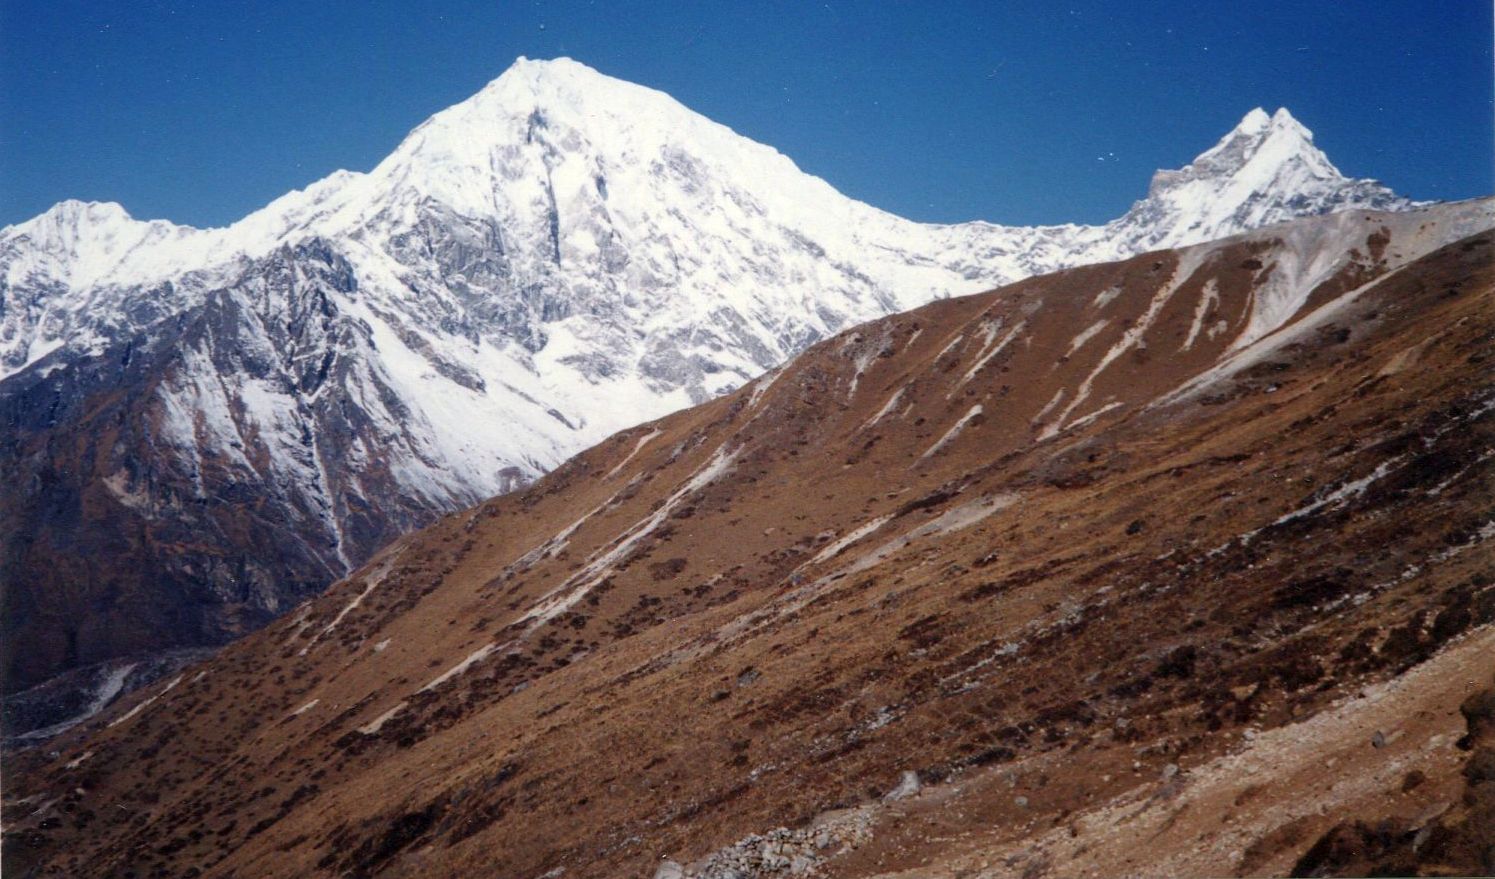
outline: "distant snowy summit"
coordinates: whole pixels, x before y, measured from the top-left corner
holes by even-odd
[[[1220,238],[1294,218],[1360,208],[1401,211],[1413,204],[1374,180],[1346,178],[1312,142],[1312,133],[1282,107],[1270,116],[1260,107],[1249,112],[1238,126],[1213,147],[1182,169],[1157,171],[1152,180],[1147,198],[1135,204],[1125,217],[1107,226],[1115,237],[1145,248],[1168,247]]]
[[[93,614],[81,635],[27,633],[28,657],[6,654],[13,680],[38,680],[63,668],[154,646],[187,646],[260,624],[289,602],[332,581],[399,532],[534,478],[612,432],[733,389],[818,340],[855,323],[1060,268],[1210,239],[1298,217],[1352,208],[1403,209],[1413,205],[1375,182],[1343,177],[1287,112],[1251,111],[1237,128],[1184,169],[1160,172],[1128,214],[1103,226],[1012,227],[983,223],[921,225],[847,198],[773,149],[742,137],[657,91],[608,77],[570,59],[520,61],[474,96],[429,118],[369,173],[337,172],[222,229],[133,220],[119,205],[63,202],[37,218],[0,230],[0,400],[14,434],[1,450],[12,555],[0,585],[35,593],[39,620]],[[87,536],[98,548],[67,583],[94,582],[107,601],[47,582],[64,574],[47,550]],[[146,571],[137,587],[106,589],[121,569]],[[176,602],[197,616],[151,616]]]

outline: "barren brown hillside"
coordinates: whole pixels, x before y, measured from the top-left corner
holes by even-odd
[[[394,543],[329,593],[55,742],[7,761],[5,872],[17,876],[500,876],[504,877],[1249,875],[1287,873],[1337,823],[1393,818],[1412,834],[1465,797],[1462,704],[1495,676],[1495,235],[1488,201],[1395,214],[1339,213],[1212,244],[1049,275],[875,322],[831,339],[733,395],[614,436],[520,493],[496,499]]]

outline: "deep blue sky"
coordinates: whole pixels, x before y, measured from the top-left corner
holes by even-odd
[[[1403,194],[1431,200],[1471,197],[1492,191],[1491,5],[1488,0],[1255,0],[1249,3],[1157,2],[806,3],[384,2],[79,2],[75,0],[0,0],[0,224],[19,221],[67,197],[120,201],[136,216],[211,226],[226,223],[337,168],[368,170],[423,118],[475,92],[519,57],[571,56],[609,74],[656,87],[747,136],[771,144],[848,194],[906,216],[933,221],[1092,222],[1112,218],[1141,196],[1155,167],[1180,165],[1219,139],[1252,106],[1288,106],[1344,172],[1381,178]]]

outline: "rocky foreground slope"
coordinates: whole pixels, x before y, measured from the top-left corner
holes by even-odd
[[[119,205],[64,202],[36,219],[0,230],[0,590],[4,595],[0,666],[8,693],[79,668],[72,699],[8,700],[8,731],[76,716],[122,673],[130,684],[166,649],[219,644],[261,625],[342,576],[398,534],[527,482],[615,431],[730,391],[815,342],[861,321],[1060,268],[1210,239],[1297,217],[1353,208],[1404,209],[1412,205],[1376,182],[1341,175],[1288,112],[1252,111],[1216,145],[1182,169],[1161,172],[1130,212],[1106,226],[928,225],[905,220],[845,197],[771,148],[748,140],[659,94],[566,60],[520,62],[473,97],[430,118],[369,173],[338,172],[221,230],[133,220]]]
[[[348,579],[279,621],[7,765],[5,871],[14,876],[1009,876],[1270,874],[1290,871],[1337,823],[1395,818],[1403,829],[1452,818],[1464,792],[1461,705],[1495,675],[1494,471],[1495,206],[1487,200],[1392,214],[1352,211],[1193,247],[1059,272],[872,322],[828,340],[738,392],[611,437],[525,489],[456,514],[391,545]]]

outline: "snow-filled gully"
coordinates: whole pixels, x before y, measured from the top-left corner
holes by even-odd
[[[909,546],[923,539],[945,535],[971,527],[1021,500],[1020,493],[1002,492],[989,495],[952,508],[932,519],[882,543],[845,564],[777,598],[767,606],[731,621],[717,633],[722,641],[745,636],[774,620],[796,612],[814,600],[832,583],[874,567]],[[826,548],[789,576],[792,584],[807,567],[836,559],[851,547],[879,531],[897,516],[885,515],[863,523]]]
[[[1196,272],[1213,251],[1205,247],[1196,247],[1179,253],[1179,261],[1171,278],[1154,295],[1145,312],[1106,353],[1078,387],[1075,396],[1053,421],[1039,433],[1039,440],[1051,439],[1067,428],[1066,423],[1074,411],[1089,398],[1094,382],[1118,357],[1139,344],[1173,296]]]
[[[608,549],[593,556],[582,569],[540,599],[518,622],[528,622],[530,631],[571,608],[612,572],[614,565],[625,558],[643,540],[656,530],[684,500],[729,471],[732,463],[740,452],[740,448],[729,453],[724,446],[718,448],[709,460],[694,472],[664,503],[660,508],[632,525],[616,538]]]
[[[984,407],[980,404],[975,404],[942,436],[923,453],[914,464],[918,464],[936,454],[959,436],[971,420],[982,414]]]
[[[298,651],[298,656],[305,656],[309,650],[335,629],[347,615],[361,605],[366,598],[384,582],[398,556],[398,547],[394,547],[386,559],[373,571],[365,576],[365,588],[339,611],[329,624],[313,636],[311,640]]]

